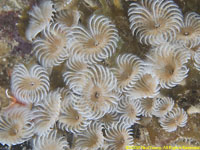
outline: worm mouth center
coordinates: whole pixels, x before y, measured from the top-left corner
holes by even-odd
[[[171,65],[167,65],[166,67],[165,65],[165,69],[166,73],[170,74],[168,75],[173,75],[174,71],[175,71],[173,67]]]
[[[95,93],[95,98],[99,99],[98,98],[100,97],[100,93],[96,92]]]
[[[184,35],[187,36],[189,35],[189,32],[184,32]]]
[[[78,120],[79,120],[79,116],[76,116],[75,119]]]
[[[17,135],[18,132],[20,132],[16,129],[12,129],[10,132],[10,135],[13,136]]]
[[[99,45],[99,42],[97,41],[95,41],[94,45],[97,46]]]
[[[159,28],[160,26],[161,25],[157,23],[156,25],[155,23],[155,28]]]
[[[124,142],[124,139],[121,139],[120,142],[122,144],[124,144],[125,140]]]

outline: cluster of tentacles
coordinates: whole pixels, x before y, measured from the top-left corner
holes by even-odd
[[[138,41],[151,47],[145,59],[143,60],[133,53],[126,53],[117,55],[114,67],[108,67],[102,64],[102,62],[112,57],[118,47],[118,42],[120,39],[117,29],[111,18],[103,15],[94,14],[88,18],[88,22],[87,26],[82,25],[80,21],[81,14],[78,10],[70,9],[70,6],[74,4],[74,0],[63,0],[59,1],[43,0],[38,4],[34,5],[29,12],[29,24],[26,30],[26,39],[33,43],[33,51],[38,62],[27,64],[18,64],[14,67],[11,78],[11,93],[6,95],[15,102],[6,108],[2,110],[0,117],[0,142],[9,145],[18,144],[28,140],[32,140],[34,150],[62,150],[66,149],[83,150],[119,150],[126,149],[126,146],[134,145],[131,126],[139,122],[142,116],[149,117],[156,116],[159,120],[160,125],[166,132],[173,132],[179,127],[185,127],[188,117],[186,112],[181,108],[174,105],[174,100],[169,97],[165,97],[160,94],[160,88],[171,89],[180,84],[187,78],[189,70],[187,66],[188,61],[192,58],[195,67],[200,71],[200,16],[193,12],[189,13],[184,16],[178,6],[171,0],[142,0],[138,3],[132,2],[128,11],[130,26],[133,35],[137,37]],[[53,68],[60,65],[65,66],[62,69],[63,80],[65,86],[56,89],[52,89],[50,82],[51,73]],[[64,134],[73,133],[73,139],[70,146]]]

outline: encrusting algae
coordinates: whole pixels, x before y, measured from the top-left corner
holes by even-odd
[[[200,15],[192,10],[187,10],[183,2],[178,0],[109,0],[33,0],[29,1],[15,0],[7,2],[3,1],[4,6],[0,13],[0,50],[0,65],[3,69],[0,69],[0,142],[5,149],[6,144],[13,150],[21,146],[25,149],[29,146],[34,150],[126,150],[126,146],[197,146],[200,142],[200,119],[199,115],[200,97],[200,73]],[[29,145],[23,144],[29,141]],[[12,16],[12,20],[7,17]]]

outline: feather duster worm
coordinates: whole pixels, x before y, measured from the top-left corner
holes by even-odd
[[[75,149],[78,150],[97,150],[102,146],[104,142],[104,138],[102,130],[101,124],[100,124],[96,122],[93,122],[88,126],[87,130],[81,133],[77,134],[77,136],[75,140]]]
[[[1,113],[0,118],[0,140],[1,144],[13,145],[22,143],[28,140],[33,136],[34,132],[34,125],[32,121],[31,122],[32,117],[30,111],[27,109],[23,107],[14,107],[14,108],[8,111]]]
[[[124,92],[128,95],[126,96],[130,97],[132,99],[145,98],[149,97],[150,98],[154,97],[158,94],[160,89],[159,85],[159,81],[158,78],[153,75],[153,74],[146,73],[137,81],[136,82],[133,87],[132,87],[128,90]]]
[[[171,45],[168,43],[163,44],[163,45],[153,48],[147,56],[148,60],[147,60],[149,64],[148,64],[152,70],[153,73],[159,78],[161,87],[164,88],[171,88],[175,86],[181,82],[181,81],[187,77],[189,69],[187,68],[185,64],[187,63],[190,58],[190,53],[188,50],[173,44]]]
[[[48,91],[49,91],[49,79],[48,74],[44,68],[39,65],[32,65],[29,69],[24,66],[23,64],[20,64],[15,66],[11,77],[11,88],[12,92],[16,98],[20,101],[24,103],[33,103],[38,102],[46,96]]]
[[[120,122],[122,122],[128,126],[134,125],[133,124],[138,122],[138,120],[141,120],[137,117],[141,115],[141,109],[142,111],[141,105],[139,100],[133,100],[125,96],[119,101],[119,103],[117,111],[118,112],[121,114],[120,117]]]
[[[124,55],[119,55],[116,60],[117,66],[118,67],[113,69],[114,73],[117,78],[118,82],[118,87],[120,91],[124,91],[122,90],[125,89],[127,90],[141,77],[144,71],[144,67],[143,62],[141,59],[134,55],[130,54],[122,54]]]
[[[65,26],[61,25],[56,23],[57,24],[52,24],[46,28],[43,32],[43,36],[44,37],[35,39],[33,43],[34,45],[34,49],[33,49],[38,60],[41,65],[45,67],[51,67],[56,66],[64,62],[69,54],[68,46],[69,32]]]
[[[33,141],[33,150],[66,150],[66,148],[69,148],[68,143],[65,137],[61,136],[60,137],[57,133],[57,131],[53,130],[55,131],[52,131],[48,134],[47,134],[40,136],[36,137]]]
[[[50,129],[55,123],[58,119],[60,113],[61,97],[60,93],[59,93],[56,91],[52,91],[44,98],[42,102],[39,103],[34,107],[33,112],[35,127],[35,133],[39,135],[41,135],[45,134],[50,131]]]
[[[75,6],[75,4],[77,0],[53,0],[54,4],[54,9],[55,7],[56,11],[64,10],[65,9],[70,9],[74,4]]]
[[[131,129],[130,129],[122,123],[118,123],[113,126],[113,127],[106,130],[105,129],[105,133],[106,135],[105,140],[108,146],[108,149],[111,150],[126,150],[126,146],[132,146],[133,144],[133,137],[129,134],[131,134]]]
[[[114,24],[112,24],[110,20],[107,17],[94,15],[90,17],[88,25],[89,31],[80,26],[75,27],[72,31],[74,39],[75,42],[72,42],[72,46],[74,49],[74,53],[78,53],[85,56],[88,61],[92,63],[98,62],[109,57],[114,53],[116,49],[119,36],[118,37],[118,32]]]
[[[154,104],[154,109],[153,114],[158,117],[162,117],[172,110],[174,105],[174,102],[172,98],[166,97],[162,97],[164,98],[157,98]]]
[[[66,70],[67,70],[64,74],[63,73],[64,81],[69,87],[73,92],[80,95],[87,81],[86,81],[87,79],[86,74],[87,76],[88,67],[89,67],[86,60],[85,60],[83,56],[77,55],[70,57],[66,62]]]
[[[26,33],[26,38],[31,41],[35,38],[37,34],[41,32],[41,31],[45,29],[45,27],[49,25],[52,19],[53,13],[56,11],[53,8],[53,3],[49,0],[42,0],[40,4],[38,5],[33,6],[32,10],[29,13],[30,18],[28,28],[27,26]]]
[[[182,14],[177,5],[171,0],[141,0],[139,4],[134,2],[130,4],[130,7],[128,11],[129,20],[131,24],[130,25],[131,31],[132,29],[132,34],[137,36],[138,37],[140,42],[145,44],[148,45],[157,45],[163,43],[163,42],[172,41],[175,36],[176,36],[176,32],[180,30],[180,28],[182,20]]]
[[[62,24],[68,27],[73,27],[77,25],[78,25],[78,24],[80,17],[81,16],[79,11],[77,10],[63,10],[61,11],[60,11],[56,14],[55,21],[60,24]]]
[[[88,124],[90,124],[90,121],[85,118],[76,110],[74,108],[72,104],[73,98],[71,95],[67,95],[67,97],[66,95],[63,102],[62,100],[60,113],[58,121],[58,127],[69,132],[78,133],[76,132],[81,132],[87,129]]]
[[[191,13],[187,13],[184,17],[184,22],[183,20],[180,32],[177,33],[176,40],[179,44],[184,45],[188,47],[193,47],[199,43],[200,39],[200,15],[194,12],[189,12]]]
[[[116,124],[119,120],[120,115],[116,112],[112,112],[110,113],[106,113],[103,117],[99,119],[99,122],[106,128],[110,128],[111,127],[112,128],[114,124]]]
[[[173,110],[168,113],[166,113],[168,114],[160,118],[159,123],[160,121],[160,124],[164,130],[168,132],[172,132],[176,130],[178,126],[179,127],[184,127],[186,125],[188,117],[186,112],[182,109],[178,108],[174,108]]]
[[[152,117],[153,112],[154,114],[155,100],[157,99],[153,98],[144,98],[140,100],[141,102],[141,114],[146,117]]]
[[[102,117],[113,109],[115,103],[117,106],[117,101],[118,101],[117,97],[113,91],[116,87],[117,83],[117,81],[114,75],[109,69],[104,67],[100,65],[90,66],[87,76],[87,82],[84,87],[83,90],[81,97],[75,99],[75,103],[74,105],[77,110],[85,117],[89,119],[97,119]]]

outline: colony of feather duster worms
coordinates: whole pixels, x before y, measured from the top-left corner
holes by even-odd
[[[82,24],[80,20],[81,14],[78,10],[70,9],[70,5],[74,4],[74,0],[43,0],[33,6],[29,12],[29,23],[26,29],[25,36],[33,45],[33,52],[37,61],[25,64],[20,63],[15,65],[11,76],[11,86],[9,92],[6,93],[8,98],[15,101],[7,107],[1,110],[0,121],[0,141],[2,144],[13,145],[22,143],[29,140],[32,142],[33,150],[66,150],[70,149],[77,150],[125,150],[127,146],[134,145],[131,127],[138,123],[142,117],[157,117],[161,128],[166,132],[172,132],[187,125],[188,116],[183,108],[178,107],[172,97],[166,97],[159,93],[161,89],[173,90],[174,87],[184,82],[188,75],[189,69],[186,65],[190,59],[194,62],[194,67],[200,71],[200,16],[193,11],[183,15],[177,4],[171,0],[141,0],[137,2],[131,2],[127,12],[130,24],[130,31],[137,39],[141,44],[148,45],[149,49],[144,60],[133,53],[126,53],[118,55],[115,60],[115,66],[109,67],[101,64],[102,62],[111,57],[116,53],[120,39],[117,27],[109,17],[101,14],[92,14],[88,19],[87,25]],[[50,80],[53,68],[57,66],[62,66],[62,79],[56,79],[61,80],[66,86],[53,89]],[[73,138],[70,144],[64,134],[72,132]]]

